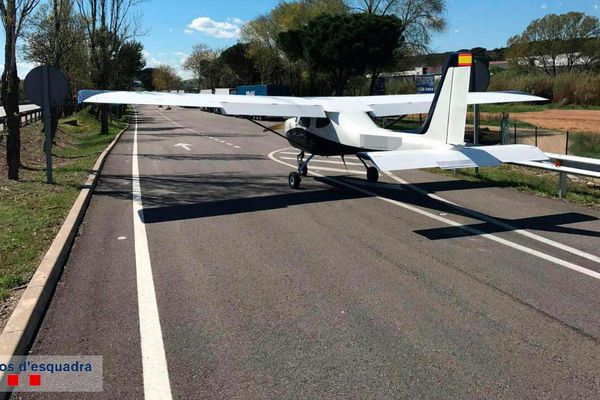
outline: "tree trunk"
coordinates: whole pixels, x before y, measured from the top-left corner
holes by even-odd
[[[378,78],[379,78],[380,72],[377,70],[373,69],[371,75],[370,85],[369,90],[369,95],[374,95],[376,83]]]
[[[100,116],[101,126],[101,130],[100,134],[104,135],[109,133],[109,122],[110,106],[107,104],[103,104],[101,105]]]
[[[6,35],[5,48],[5,68],[1,78],[1,83],[2,87],[0,95],[6,115],[5,123],[7,128],[7,135],[6,148],[8,172],[8,179],[15,180],[19,180],[19,170],[21,162],[20,157],[21,144],[20,133],[21,122],[19,112],[19,79],[17,74],[16,61],[16,28],[13,21],[6,21],[5,31]]]
[[[347,79],[343,73],[338,73],[335,75],[334,84],[334,96],[343,96],[345,87],[347,82]]]

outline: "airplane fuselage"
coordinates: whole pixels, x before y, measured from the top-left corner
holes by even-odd
[[[285,121],[285,135],[290,145],[304,152],[321,156],[353,155],[362,152],[402,150],[418,150],[450,147],[445,144],[428,139],[417,133],[392,131],[378,127],[366,113],[357,112],[355,113],[327,113],[329,118],[292,118]]]

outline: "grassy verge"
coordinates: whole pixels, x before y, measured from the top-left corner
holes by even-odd
[[[600,159],[600,135],[594,134],[574,133],[570,135],[569,154],[574,155],[585,157],[596,158]]]
[[[536,194],[544,197],[553,198],[558,198],[558,177],[556,173],[512,165],[503,165],[499,167],[487,168],[480,168],[479,175],[476,175],[474,169],[469,169],[459,170],[455,173],[451,171],[444,171],[437,169],[429,170],[432,172],[441,173],[450,176],[454,176],[469,181],[475,181],[488,183],[495,186],[504,187],[510,187],[522,191]],[[588,186],[585,182],[572,180],[569,176],[568,189],[566,199],[567,200],[580,205],[600,208],[600,188],[592,186]]]
[[[34,124],[22,129],[22,167],[19,182],[7,181],[5,166],[6,162],[4,150],[0,152],[0,238],[0,301],[9,296],[12,289],[28,282],[63,222],[97,158],[118,133],[127,123],[123,120],[115,120],[111,123],[109,135],[99,135],[99,122],[85,110],[72,117],[61,121],[57,133],[53,152],[55,185],[45,185],[46,173],[44,168],[43,137],[40,124]]]
[[[556,109],[565,110],[600,110],[600,106],[565,105],[562,105],[558,103],[538,104],[531,104],[516,103],[512,104],[485,104],[480,107],[481,112],[496,113],[508,112],[509,113],[533,112]]]

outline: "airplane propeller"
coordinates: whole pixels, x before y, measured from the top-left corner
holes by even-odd
[[[267,132],[273,130],[283,129],[284,128],[284,124],[285,123],[281,122],[263,129],[263,132]]]

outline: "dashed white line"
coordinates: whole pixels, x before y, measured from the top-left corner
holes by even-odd
[[[191,133],[197,134],[201,136],[208,137],[208,138],[219,142],[223,144],[226,144],[230,146],[233,146],[238,149],[241,149],[241,147],[236,145],[235,147],[234,145],[213,137],[205,135],[204,133],[198,132],[193,130],[189,128],[187,128],[174,121],[159,111],[157,110],[158,113],[163,117],[175,125],[186,130]]]
[[[559,258],[555,257],[527,247],[479,230],[421,209],[417,207],[395,200],[380,196],[373,192],[334,178],[321,175],[313,172],[308,172],[311,174],[329,180],[353,190],[361,192],[371,197],[375,198],[411,211],[443,223],[458,228],[512,248],[553,263],[596,279],[600,280],[600,273]],[[281,164],[291,167],[295,169],[295,166],[284,161],[277,159],[274,155],[280,151],[276,150],[268,154],[270,159]]]
[[[143,204],[139,174],[138,153],[138,125],[136,116],[134,132],[132,174],[133,213],[136,269],[137,290],[143,371],[144,394],[146,400],[157,400],[172,399],[169,377],[160,322],[154,285],[146,231],[143,214]]]
[[[311,162],[314,163],[316,162],[321,163],[333,164],[344,165],[344,161],[336,161],[326,160],[319,158],[313,158]],[[345,164],[347,165],[360,166],[364,165],[362,163],[350,162],[346,161]],[[296,158],[294,157],[280,157],[281,159],[290,160],[296,160]]]

